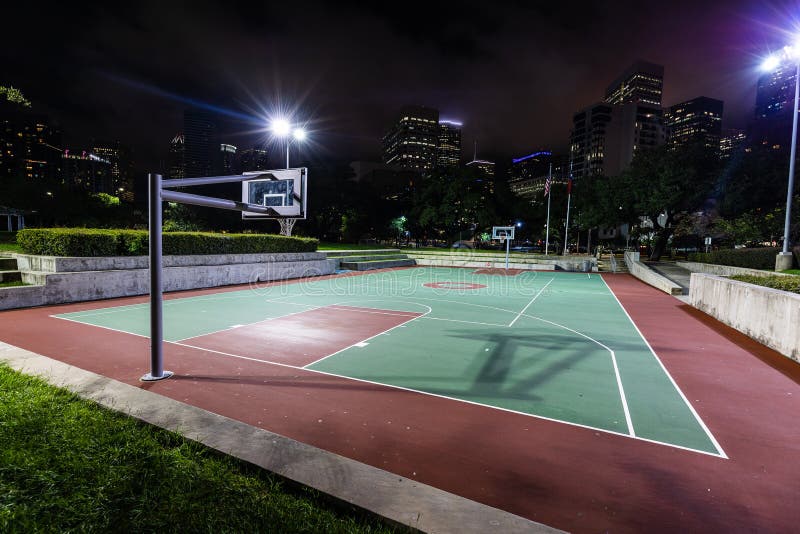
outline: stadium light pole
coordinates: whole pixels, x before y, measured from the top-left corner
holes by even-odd
[[[800,98],[800,41],[793,46],[785,46],[781,54],[768,56],[762,64],[762,70],[772,72],[783,62],[792,61],[795,66],[795,84],[794,99],[792,111],[793,121],[789,168],[784,233],[783,245],[782,250],[776,257],[775,270],[780,271],[792,268],[792,254],[789,250],[789,243],[791,216],[792,200],[794,185],[798,121],[798,105]]]
[[[292,140],[299,142],[304,141],[307,137],[306,131],[301,127],[292,127],[288,120],[280,118],[272,121],[270,125],[271,132],[278,138],[285,139],[286,153],[286,169],[290,168],[289,162],[290,146]]]

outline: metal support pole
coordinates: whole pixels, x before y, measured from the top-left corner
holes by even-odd
[[[289,169],[289,159],[290,145],[290,141],[288,137],[287,136],[286,145],[286,169]]]
[[[509,267],[509,263],[510,243],[510,236],[506,235],[506,245],[507,243],[506,252],[506,263],[505,268],[508,269]]]
[[[570,210],[571,194],[568,194],[568,202],[566,216],[566,220],[564,237],[564,249],[563,253],[565,256],[568,252],[568,236],[569,218]]]
[[[158,174],[149,174],[149,259],[150,281],[150,327],[151,349],[151,372],[141,377],[141,381],[156,381],[172,376],[172,372],[163,370],[163,323],[162,298],[162,176]]]
[[[791,149],[786,206],[783,248],[776,262],[776,269],[780,266],[789,269],[792,263],[791,254],[789,251],[789,243],[791,220],[791,213],[794,185],[795,168],[797,137],[798,121],[798,103],[800,99],[800,62],[797,63],[796,70],[795,89],[793,113],[793,123]],[[788,262],[782,260],[781,256],[788,256]]]
[[[551,190],[548,190],[547,199],[547,208],[546,231],[546,242],[545,255],[547,256],[549,253],[549,231],[550,209],[550,204],[552,192]],[[549,167],[548,179],[550,182],[552,188],[552,162]]]

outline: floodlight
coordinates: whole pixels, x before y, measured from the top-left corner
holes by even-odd
[[[290,123],[286,119],[280,118],[272,121],[270,125],[270,129],[274,135],[280,137],[284,137],[288,136],[291,130]]]
[[[761,70],[769,72],[775,70],[779,66],[781,61],[780,57],[776,54],[772,54],[763,61],[761,65]]]

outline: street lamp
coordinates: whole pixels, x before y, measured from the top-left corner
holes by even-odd
[[[794,46],[785,46],[781,53],[770,56],[762,63],[762,70],[773,71],[784,61],[792,61],[795,65],[795,85],[794,102],[792,110],[793,122],[788,182],[783,247],[781,252],[776,256],[775,271],[789,270],[792,266],[792,254],[789,250],[789,241],[791,214],[792,195],[794,187],[794,180],[798,122],[798,102],[800,98],[800,43]]]
[[[281,118],[272,121],[270,125],[270,130],[276,137],[285,139],[286,151],[286,169],[289,169],[289,153],[291,141],[294,140],[300,142],[305,141],[307,137],[306,131],[301,127],[293,127],[288,120]]]

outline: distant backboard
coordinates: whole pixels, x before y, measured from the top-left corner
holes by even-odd
[[[492,232],[492,240],[501,239],[509,239],[513,240],[515,227],[513,226],[501,226],[497,227],[493,227]]]
[[[306,212],[307,168],[258,171],[242,173],[246,175],[262,175],[257,178],[242,182],[242,202],[270,207],[274,210],[274,214],[264,214],[242,211],[242,219],[306,219]]]

